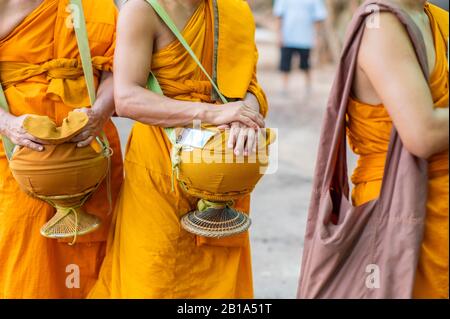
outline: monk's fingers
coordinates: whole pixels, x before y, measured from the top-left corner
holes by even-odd
[[[25,133],[22,135],[24,139],[29,140],[36,144],[44,145],[49,144],[49,143],[45,141],[35,137],[28,133]]]
[[[239,156],[240,155],[244,153],[245,144],[247,139],[247,133],[248,129],[246,128],[241,128],[239,132],[239,133],[235,147],[234,151],[235,155]]]
[[[220,131],[224,131],[228,129],[230,129],[230,125],[226,124],[222,125],[221,125],[217,127]]]
[[[71,142],[76,143],[87,140],[92,134],[91,131],[85,130],[84,130],[73,138],[72,138]]]
[[[245,146],[244,155],[248,156],[248,155],[256,153],[257,137],[256,131],[253,129],[248,129],[247,136],[247,141]]]
[[[87,139],[82,141],[78,142],[77,147],[81,148],[84,147],[89,146],[87,145],[91,144],[95,137],[93,136],[89,136]]]
[[[240,129],[238,125],[234,124],[231,125],[231,127],[228,142],[228,147],[229,149],[233,149],[236,143],[239,133]]]
[[[43,146],[32,141],[28,139],[22,139],[18,144],[18,145],[29,148],[29,149],[40,152],[44,150],[44,148]]]

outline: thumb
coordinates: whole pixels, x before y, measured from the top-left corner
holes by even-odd
[[[222,125],[221,125],[217,127],[220,131],[224,131],[225,130],[230,129],[230,125],[226,124]]]

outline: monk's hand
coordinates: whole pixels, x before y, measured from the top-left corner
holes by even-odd
[[[257,110],[243,101],[237,101],[213,107],[214,112],[212,120],[208,122],[218,126],[224,126],[229,125],[236,122],[255,130],[265,127],[264,117],[259,113],[259,110]]]
[[[99,112],[93,108],[80,108],[73,111],[80,112],[86,113],[89,119],[87,124],[83,130],[69,142],[77,143],[77,147],[81,147],[80,148],[88,146],[98,135],[109,118],[110,117],[101,113],[103,112]]]
[[[234,121],[230,124],[220,125],[218,128],[221,130],[229,129],[230,131],[229,138],[226,146],[230,149],[234,149],[234,154],[237,156],[243,155],[248,156],[251,154],[255,154],[257,150],[257,144],[258,140],[259,132],[263,132],[259,129],[265,126],[265,122],[259,123],[263,125],[256,127],[249,126],[241,122]],[[243,102],[246,106],[248,108],[259,115],[263,122],[264,120],[260,112],[260,108],[258,100],[253,94],[249,92],[246,96]]]
[[[0,119],[0,134],[4,135],[10,139],[12,143],[19,146],[28,148],[39,152],[44,150],[44,146],[45,142],[27,133],[23,126],[25,118],[29,116],[28,114],[16,117],[10,114],[4,114]]]
[[[234,122],[229,125],[222,125],[218,127],[221,130],[230,130],[227,146],[230,149],[234,149],[234,154],[237,156],[243,155],[248,156],[256,153],[257,149],[258,136],[260,129],[255,129],[244,125],[238,122]]]

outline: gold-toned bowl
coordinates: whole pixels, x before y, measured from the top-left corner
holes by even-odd
[[[23,147],[16,147],[9,164],[12,174],[22,190],[29,195],[47,202],[57,209],[54,217],[41,228],[41,235],[50,238],[68,238],[73,237],[75,242],[77,236],[89,233],[98,228],[100,224],[99,218],[84,211],[83,205],[97,188],[107,175],[109,168],[109,150],[97,139],[87,147],[79,148],[76,143],[66,143],[68,138],[78,133],[86,123],[87,116],[83,113],[73,114],[64,120],[63,126],[57,128],[50,120],[43,117],[32,116],[26,119],[24,125],[28,132],[36,134],[40,138],[48,138],[49,145],[44,145],[44,150],[39,152]],[[41,130],[39,124],[43,124],[45,129]]]
[[[224,237],[236,235],[247,230],[251,224],[250,218],[245,214],[233,208],[233,202],[251,193],[262,177],[269,164],[269,146],[276,139],[273,130],[267,129],[260,134],[257,153],[249,156],[236,156],[231,148],[226,147],[229,136],[229,131],[220,132],[215,130],[216,134],[203,148],[183,147],[180,152],[180,162],[177,169],[177,178],[182,189],[191,196],[199,198],[197,210],[191,212],[183,217],[181,221],[182,227],[186,230],[197,235],[208,237]]]

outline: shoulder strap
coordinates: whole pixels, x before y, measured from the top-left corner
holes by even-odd
[[[146,0],[153,8],[155,11],[180,42],[189,54],[211,83],[213,88],[216,92],[224,104],[228,102],[227,100],[220,91],[217,85],[213,80],[204,67],[189,45],[186,41],[177,27],[164,8],[159,4],[157,0]]]
[[[155,0],[146,0],[152,7],[159,16],[183,46],[210,82],[213,88],[219,97],[223,104],[227,104],[227,100],[220,91],[217,85],[213,80],[180,32],[177,27],[163,7]],[[174,128],[165,128],[164,130],[172,145],[171,157],[172,167],[172,191],[174,191],[174,185],[175,175],[177,175],[179,165],[181,160],[179,155],[182,146],[178,142]],[[147,84],[147,88],[155,93],[162,95],[164,94],[154,74],[150,72]]]
[[[92,63],[92,59],[91,55],[89,42],[84,11],[82,3],[82,0],[70,0],[70,4],[75,7],[79,14],[78,14],[73,17],[79,19],[79,21],[73,21],[73,24],[75,32],[79,51],[82,64],[82,66],[91,106],[93,106],[96,100],[96,91],[94,81],[94,75]],[[109,142],[105,134],[102,130],[101,136],[105,147],[109,148]]]
[[[70,0],[71,5],[76,7],[79,13],[75,17],[80,21],[73,21],[74,28],[76,35],[78,47],[80,54],[81,60],[89,97],[91,105],[94,105],[96,98],[96,91],[95,89],[92,62],[86,24],[84,12],[82,4],[82,0]]]
[[[94,105],[96,98],[96,93],[94,81],[94,76],[87,31],[84,12],[82,4],[82,0],[70,0],[70,3],[73,7],[71,11],[78,10],[78,13],[75,17],[80,20],[74,22],[74,29],[76,34],[77,42],[80,54],[82,65],[88,92],[91,105]],[[10,160],[15,146],[6,136],[2,136],[2,140],[6,155]],[[9,109],[7,101],[0,82],[0,107],[9,113]],[[101,133],[104,146],[109,149],[109,143],[107,139],[106,134],[103,132]]]
[[[82,0],[70,0],[71,5],[75,6],[79,13],[76,17],[79,18],[79,21],[74,21],[73,25],[76,34],[77,42],[82,64],[84,74],[91,106],[91,108],[94,104],[96,99],[96,91],[94,81],[94,75],[87,30],[85,16],[82,4]],[[108,159],[108,171],[106,179],[106,190],[109,207],[109,215],[112,211],[111,169],[111,159],[112,153],[108,139],[104,131],[101,131],[101,141],[97,136],[97,141],[103,144],[104,149]]]

